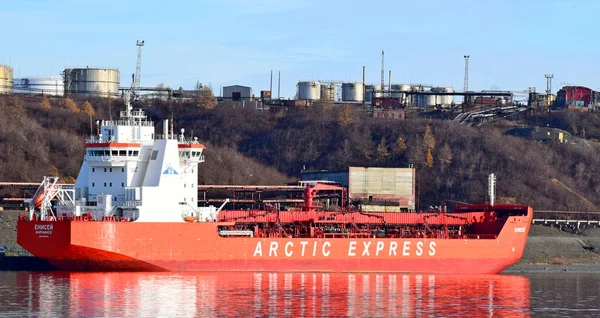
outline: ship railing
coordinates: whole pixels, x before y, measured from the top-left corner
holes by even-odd
[[[173,140],[177,139],[177,136],[172,136],[168,134],[168,135],[161,134],[157,134],[156,136],[155,134],[155,139],[158,140]]]
[[[105,162],[116,163],[120,162],[124,163],[130,161],[147,161],[149,160],[149,156],[143,156],[141,155],[136,157],[134,156],[91,156],[86,154],[85,157],[87,161],[96,162]]]
[[[149,127],[153,127],[154,125],[155,124],[151,121],[145,120],[132,120],[127,119],[123,120],[106,120],[102,121],[102,125],[105,126],[136,126]]]
[[[127,139],[126,142],[133,143],[138,143],[142,145],[153,145],[154,139]],[[100,143],[104,143],[117,142],[114,140],[102,140],[95,136],[93,136],[90,138],[85,140],[86,143],[93,144]],[[125,141],[120,141],[123,142]]]
[[[373,234],[371,233],[353,233],[347,232],[349,233],[325,233],[323,234],[324,238],[369,238],[373,236]]]
[[[496,239],[498,235],[494,234],[468,234],[464,236],[468,239]]]
[[[252,237],[254,236],[254,232],[249,230],[222,230],[217,233],[221,236],[243,236]]]
[[[115,216],[115,214],[117,210],[118,207],[116,206],[111,206],[113,207],[109,210],[111,211],[106,212],[103,217],[110,217]]]
[[[137,207],[142,205],[142,201],[140,200],[126,200],[123,202],[123,206],[126,207]]]

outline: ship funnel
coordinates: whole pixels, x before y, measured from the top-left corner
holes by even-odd
[[[494,206],[493,205],[495,204],[496,186],[496,177],[493,173],[489,175],[489,179],[488,180],[489,183],[488,188],[489,186],[488,192],[490,205]]]
[[[165,120],[163,120],[163,134],[165,139],[168,139],[168,134],[169,120],[167,119]]]

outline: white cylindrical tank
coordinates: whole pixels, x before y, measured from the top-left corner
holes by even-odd
[[[119,97],[119,89],[120,77],[118,69],[88,68],[70,68],[64,70],[63,74],[64,78],[64,91],[65,95],[76,94],[87,96],[116,97]]]
[[[0,94],[8,94],[12,93],[13,87],[13,69],[10,67],[6,65],[0,65]]]
[[[364,88],[362,83],[360,82],[345,82],[347,83],[342,83],[342,101],[347,101],[362,102],[364,99]]]
[[[432,102],[433,102],[433,106],[442,104],[442,95],[435,95]],[[432,87],[431,90],[431,92],[437,93],[441,93],[445,90],[444,89],[443,87]]]
[[[398,92],[402,90],[402,85],[396,84],[391,85],[391,87],[392,92],[391,95],[392,98],[400,98],[400,100],[403,96],[403,93]]]
[[[445,106],[448,105],[448,106],[452,104],[454,101],[454,96],[450,95],[443,95],[441,104]],[[449,87],[444,87],[443,90],[443,92],[448,93],[454,93],[454,92],[453,88]]]
[[[373,86],[372,84],[373,92],[373,97],[375,98],[379,98],[383,97],[383,89],[382,85],[378,84],[374,84]]]
[[[412,95],[406,93],[402,93],[401,95],[402,101],[401,99],[402,104],[407,105],[407,106],[412,104]],[[412,90],[411,85],[405,84],[401,84],[399,89],[403,92],[409,92]]]
[[[320,92],[321,94],[320,88],[321,86],[319,82],[313,81],[303,81],[298,83],[298,99],[301,100],[319,100],[320,98]]]
[[[21,78],[16,78],[14,81],[14,92],[40,94],[58,96],[64,96],[64,86],[63,79],[59,77],[25,77]]]
[[[426,102],[426,98],[425,95],[413,95],[413,97],[412,104],[418,107],[424,107]],[[411,91],[416,92],[423,92],[424,90],[424,88],[422,86],[414,85],[412,86],[411,87]]]
[[[335,85],[333,84],[321,84],[320,89],[320,99],[323,100],[330,101],[334,101],[335,97]]]
[[[426,107],[431,107],[436,105],[436,99],[437,95],[429,94],[431,95],[425,95],[424,102],[425,100],[424,105]],[[432,90],[430,90],[431,93],[436,93]]]

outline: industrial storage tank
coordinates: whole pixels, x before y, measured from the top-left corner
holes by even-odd
[[[396,84],[392,84],[391,87],[392,92],[391,95],[392,98],[400,98],[400,100],[403,96],[403,93],[398,92],[401,91],[402,85]]]
[[[445,106],[447,105],[451,105],[454,101],[454,96],[452,95],[443,95],[442,98],[441,104]],[[453,88],[449,87],[444,87],[443,90],[443,92],[448,93],[454,93],[454,92]]]
[[[424,96],[424,106],[427,107],[431,107],[436,106],[436,100],[438,95],[429,94]],[[433,90],[433,89],[428,92],[434,93],[437,91]]]
[[[364,100],[366,103],[372,103],[373,89],[373,85],[366,85],[365,87],[365,91]]]
[[[14,85],[13,87],[15,92],[24,93],[40,94],[58,96],[64,96],[64,86],[63,79],[59,77],[24,77],[22,78],[16,78],[14,81]]]
[[[426,103],[426,99],[425,95],[413,95],[412,100],[412,104],[418,107],[424,107]],[[414,92],[424,92],[424,88],[422,86],[414,85],[412,86],[411,87],[411,91]]]
[[[376,85],[372,85],[373,93],[373,97],[375,98],[379,98],[383,97],[383,89],[382,85],[378,84],[374,84]]]
[[[77,94],[88,96],[115,97],[119,96],[119,88],[120,78],[119,71],[115,69],[89,68],[70,68],[64,70],[63,74],[64,80],[64,95]]]
[[[0,65],[0,94],[8,94],[12,93],[13,85],[13,70],[11,67],[4,65]]]
[[[408,94],[406,93],[402,93],[402,104],[407,105],[407,106],[412,104],[413,101],[412,100],[413,95]],[[401,84],[399,88],[400,91],[405,92],[410,92],[411,90],[411,85],[405,84]]]
[[[443,100],[443,96],[441,95],[435,95],[432,102],[433,102],[433,104],[429,106],[441,105]],[[430,91],[436,93],[440,93],[444,92],[444,88],[442,87],[432,87]]]
[[[320,98],[320,83],[315,81],[303,81],[298,83],[298,99],[301,100],[319,100]]]
[[[364,85],[360,82],[346,82],[342,84],[342,101],[349,101],[360,102],[364,101]]]
[[[372,102],[373,98],[379,98],[383,97],[382,89],[382,85],[373,84],[375,85],[367,85],[365,86],[365,90],[364,101],[368,103]]]
[[[333,84],[321,84],[320,89],[320,99],[323,100],[330,101],[334,101],[335,97],[335,85]]]

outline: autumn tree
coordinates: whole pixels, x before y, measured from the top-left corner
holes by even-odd
[[[393,149],[393,154],[398,156],[403,154],[406,151],[407,147],[406,141],[401,137],[398,137],[398,138],[394,144]]]
[[[95,111],[90,102],[89,101],[85,101],[83,105],[82,104],[81,109],[80,111],[91,116],[93,116],[95,115]]]
[[[426,147],[430,150],[434,150],[435,148],[435,139],[433,134],[429,125],[427,125],[425,130],[424,137],[424,142]]]
[[[72,112],[79,112],[79,110],[76,103],[71,99],[70,98],[66,98],[64,102],[64,108]]]
[[[45,110],[47,110],[51,109],[51,106],[48,98],[47,95],[44,95],[40,103],[40,107]]]
[[[385,136],[384,138],[383,136],[376,150],[377,152],[377,161],[383,163],[387,162],[391,157],[391,155],[388,149]]]
[[[424,145],[427,150],[426,161],[426,166],[431,167],[433,166],[433,156],[432,152],[435,148],[435,139],[429,125],[427,125],[425,131],[423,139]]]
[[[338,114],[338,122],[340,126],[345,127],[350,125],[357,121],[357,117],[358,117],[352,106],[348,105],[344,105],[339,109]]]
[[[201,108],[206,109],[214,109],[216,106],[216,101],[211,88],[202,84],[198,81],[195,86],[196,96],[196,105]]]
[[[428,149],[427,154],[427,159],[426,163],[427,167],[433,167],[433,157],[431,151],[431,149]]]

